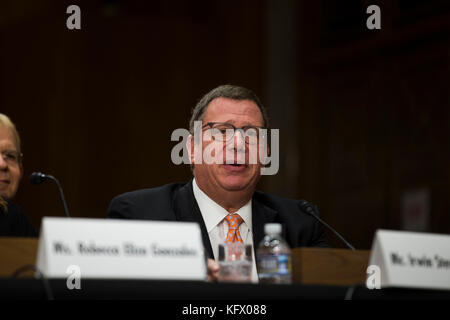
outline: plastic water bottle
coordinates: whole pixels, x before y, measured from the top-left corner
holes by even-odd
[[[289,246],[281,236],[281,224],[275,223],[270,223],[265,225],[264,229],[265,233],[265,236],[258,246],[257,253],[257,263],[259,279],[260,283],[266,283],[289,284],[291,283],[291,251]]]

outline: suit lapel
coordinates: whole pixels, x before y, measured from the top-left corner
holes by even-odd
[[[192,183],[192,179],[191,181],[179,189],[175,194],[173,201],[173,207],[175,212],[176,220],[179,221],[193,222],[197,222],[200,226],[203,243],[206,251],[205,254],[208,258],[214,258],[211,244],[204,220],[194,196],[193,192]]]
[[[175,212],[176,220],[179,221],[195,222],[199,224],[203,242],[206,251],[205,253],[208,258],[214,259],[214,257],[211,244],[205,223],[193,193],[192,180],[191,181],[176,191],[173,201],[173,207]],[[253,241],[255,251],[264,236],[264,224],[276,221],[277,213],[276,211],[268,207],[262,203],[255,197],[253,197],[252,204],[252,219]]]
[[[271,223],[276,221],[277,213],[276,211],[266,206],[262,203],[258,201],[256,197],[253,197],[252,204],[252,214],[253,244],[255,251],[264,236],[264,225],[267,223]]]

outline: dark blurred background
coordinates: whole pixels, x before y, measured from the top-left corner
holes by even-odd
[[[320,206],[322,217],[359,249],[369,249],[377,228],[450,233],[450,51],[450,0],[321,1],[222,0],[170,1],[1,0],[0,5],[0,112],[5,113],[15,122],[23,140],[25,174],[16,199],[39,231],[42,216],[64,216],[55,184],[49,182],[37,187],[29,184],[28,175],[37,170],[56,176],[62,182],[71,214],[78,217],[105,217],[109,201],[119,193],[191,179],[190,167],[171,164],[170,151],[176,143],[169,140],[175,128],[187,127],[191,109],[202,95],[220,84],[234,84],[252,88],[269,109],[273,128],[280,129],[280,169],[277,175],[264,177],[259,186],[264,191],[310,201]],[[375,3],[381,7],[381,30],[368,30],[366,7]],[[81,7],[81,30],[68,30],[66,8],[73,3]],[[330,242],[339,248],[343,245],[329,233]]]

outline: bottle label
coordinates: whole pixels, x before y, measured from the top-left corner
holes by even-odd
[[[290,265],[290,255],[286,254],[272,255],[274,254],[264,254],[259,256],[258,263],[258,272],[261,274],[286,275],[290,274],[291,270]]]

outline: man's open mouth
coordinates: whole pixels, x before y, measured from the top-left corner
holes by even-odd
[[[248,166],[245,164],[225,164],[223,165],[226,170],[234,172],[241,172],[245,170]]]

